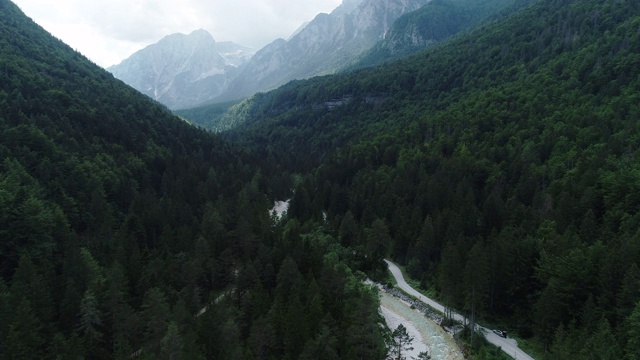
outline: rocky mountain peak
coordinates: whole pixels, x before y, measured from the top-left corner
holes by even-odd
[[[335,9],[331,12],[331,15],[335,16],[339,16],[351,13],[356,10],[357,10],[358,6],[366,0],[343,0],[343,2]]]
[[[171,108],[183,108],[197,105],[219,94],[219,90],[227,83],[227,73],[237,71],[253,54],[254,50],[229,42],[217,43],[211,34],[202,28],[187,34],[178,33],[169,35],[157,42],[137,52],[119,64],[106,69],[120,79],[145,94],[163,103]]]

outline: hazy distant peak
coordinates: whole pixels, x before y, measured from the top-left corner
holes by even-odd
[[[137,52],[154,51],[151,49],[163,49],[168,47],[191,48],[199,48],[215,46],[215,41],[210,33],[203,29],[199,29],[187,34],[179,33],[175,33],[165,36],[156,43],[149,45],[145,48]],[[135,53],[131,56],[137,55]]]
[[[364,0],[343,0],[343,2],[335,9],[331,12],[331,15],[338,16],[351,13],[351,12],[355,11],[358,7]]]
[[[188,34],[176,33],[166,36],[157,43],[174,42],[178,42],[186,44],[191,44],[195,46],[197,44],[204,44],[208,45],[213,44],[216,42],[212,35],[207,31],[202,29],[195,30]]]
[[[218,95],[224,85],[229,81],[228,77],[247,62],[255,52],[253,49],[238,45],[231,42],[216,42],[209,32],[203,29],[199,29],[187,34],[177,33],[166,36],[156,43],[138,51],[117,65],[108,68],[116,77],[147,95],[173,109],[194,106],[200,103],[205,102]]]
[[[215,41],[212,35],[207,31],[201,28],[193,31],[188,35],[188,37],[201,40],[211,41],[215,42]]]

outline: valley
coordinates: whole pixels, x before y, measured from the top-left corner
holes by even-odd
[[[137,359],[388,359],[403,346],[401,334],[386,326],[419,313],[365,283],[366,278],[387,285],[391,282],[429,306],[463,323],[452,332],[465,354],[451,353],[453,339],[428,320],[406,328],[435,358],[504,359],[636,359],[640,351],[640,7],[638,1],[554,0],[368,0],[346,1],[331,14],[320,14],[294,35],[257,51],[214,39],[207,31],[171,35],[133,57],[124,72],[143,82],[133,87],[94,63],[37,24],[9,0],[0,0],[0,359],[125,359],[135,353]],[[438,303],[409,287],[394,263],[403,266],[407,274]]]

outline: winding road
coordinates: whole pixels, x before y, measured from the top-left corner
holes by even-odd
[[[534,360],[532,357],[520,349],[514,339],[507,338],[503,338],[497,335],[490,329],[478,325],[478,329],[483,333],[487,341],[499,347],[508,355],[515,359],[526,360]],[[444,306],[418,292],[406,282],[400,269],[393,263],[385,259],[389,269],[396,280],[398,287],[409,294],[436,310],[444,313]],[[453,319],[462,323],[464,319],[460,314],[453,312]]]

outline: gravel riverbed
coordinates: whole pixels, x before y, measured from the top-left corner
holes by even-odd
[[[414,338],[412,345],[414,349],[402,355],[408,359],[417,359],[419,352],[427,350],[433,360],[464,360],[463,355],[451,335],[431,319],[427,317],[418,309],[412,309],[410,303],[387,292],[381,290],[381,306],[380,311],[390,329],[394,329],[401,323],[407,328],[407,332]]]

